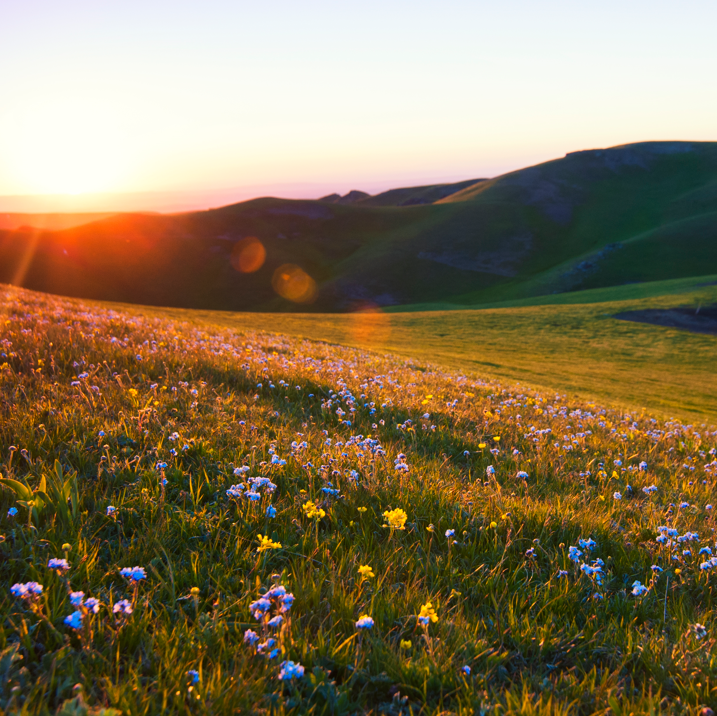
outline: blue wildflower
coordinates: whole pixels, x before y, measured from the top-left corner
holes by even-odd
[[[76,611],[64,618],[64,623],[76,630],[82,629],[82,622],[83,616],[80,611]]]
[[[254,631],[250,629],[246,629],[244,633],[244,642],[252,645],[256,643],[259,639],[259,635]]]
[[[371,629],[374,625],[374,620],[370,616],[366,615],[362,615],[355,624],[356,628],[361,629]]]
[[[60,574],[65,572],[69,570],[70,566],[67,560],[63,558],[51,558],[48,562],[48,568],[56,570]]]
[[[281,668],[278,679],[285,681],[303,677],[304,673],[304,668],[301,664],[296,664],[292,661],[286,661],[281,664]]]

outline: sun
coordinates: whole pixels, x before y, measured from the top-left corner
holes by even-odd
[[[67,118],[55,119],[52,123],[32,122],[27,124],[14,143],[12,158],[19,184],[30,194],[52,194],[75,195],[116,191],[127,169],[127,153],[123,151],[121,138],[107,131],[102,124],[73,121]]]
[[[75,195],[108,191],[113,188],[117,164],[110,152],[95,146],[77,143],[68,146],[54,145],[36,146],[26,152],[21,163],[25,182],[33,193],[44,194],[62,194]]]

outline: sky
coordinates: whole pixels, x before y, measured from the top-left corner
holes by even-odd
[[[192,0],[4,0],[0,5],[0,210],[201,208],[262,195],[313,198],[357,188],[372,193],[392,187],[487,177],[562,156],[569,151],[649,140],[717,140],[716,46],[717,4],[711,0],[654,1],[460,0],[365,0],[361,3],[283,0]]]

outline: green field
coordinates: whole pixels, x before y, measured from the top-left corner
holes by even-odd
[[[260,314],[152,309],[156,314],[237,329],[263,330],[392,353],[482,377],[489,377],[540,389],[556,390],[586,399],[597,399],[603,403],[701,422],[717,423],[717,337],[614,319],[615,313],[646,308],[707,305],[717,303],[716,276],[555,295],[544,299],[524,299],[506,307],[452,311],[439,310],[373,314]],[[546,305],[516,305],[546,300]]]
[[[714,532],[717,430],[660,417],[661,410],[715,423],[714,384],[710,368],[716,338],[613,320],[610,315],[626,308],[714,301],[714,287],[689,288],[680,295],[614,301],[449,312],[322,316],[223,314],[98,305],[5,288],[0,352],[0,712],[12,714],[426,714],[692,714],[717,705]],[[633,406],[629,410],[600,407],[603,402]]]

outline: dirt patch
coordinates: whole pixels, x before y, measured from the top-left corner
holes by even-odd
[[[704,334],[717,335],[717,305],[702,306],[698,309],[685,307],[680,307],[668,309],[648,309],[622,312],[613,316],[617,319],[650,324]]]

